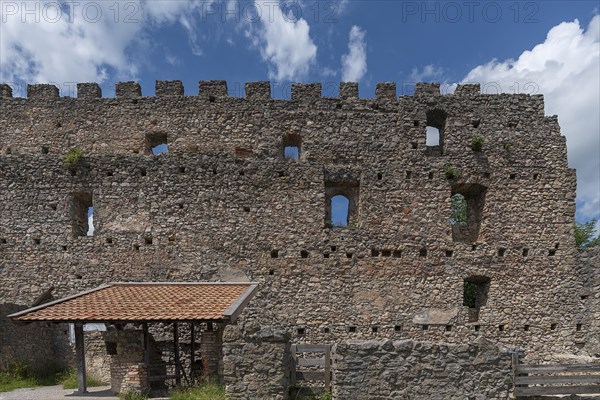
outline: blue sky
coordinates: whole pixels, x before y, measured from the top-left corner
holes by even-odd
[[[244,81],[270,80],[275,83],[273,94],[277,97],[289,97],[289,82],[323,81],[325,95],[336,95],[338,81],[359,81],[361,97],[373,97],[376,82],[396,81],[400,93],[410,94],[414,81],[441,81],[443,90],[451,92],[457,82],[480,82],[485,92],[545,93],[547,115],[557,114],[569,147],[569,164],[578,170],[577,217],[580,222],[600,217],[600,126],[598,112],[600,108],[600,1],[362,1],[344,0],[248,1],[226,0],[198,1],[37,1],[29,2],[0,0],[0,80],[12,84],[16,95],[24,95],[24,83],[51,82],[60,86],[62,95],[73,95],[75,82],[100,82],[105,96],[114,96],[114,82],[137,79],[142,85],[144,95],[154,95],[154,81],[158,79],[178,79],[184,82],[186,94],[197,95],[198,79],[227,79],[231,95],[242,95]]]

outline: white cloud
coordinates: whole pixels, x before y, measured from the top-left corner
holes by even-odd
[[[463,82],[493,83],[495,87],[500,86],[504,92],[514,92],[516,88],[521,92],[530,93],[532,89],[544,95],[546,115],[558,114],[562,134],[567,137],[569,165],[577,169],[577,183],[578,219],[583,220],[600,216],[600,119],[598,111],[600,107],[600,16],[596,15],[585,30],[580,26],[579,21],[565,22],[553,27],[548,33],[544,42],[521,54],[517,60],[491,61],[474,69],[468,73]]]
[[[343,55],[341,59],[342,65],[342,81],[347,82],[359,82],[367,71],[367,65],[366,44],[365,40],[366,32],[357,26],[353,26],[350,31],[349,36],[348,53]]]
[[[253,45],[259,47],[262,59],[269,64],[269,77],[278,81],[291,80],[300,80],[309,74],[310,68],[316,61],[317,48],[310,36],[310,29],[307,21],[302,18],[298,18],[292,14],[284,15],[281,8],[280,4],[276,4],[271,1],[255,1],[256,10],[260,10],[260,25],[257,30],[250,24],[245,35],[250,39]]]
[[[433,64],[429,64],[424,67],[420,72],[418,68],[413,68],[413,69],[410,75],[410,79],[414,82],[423,82],[427,80],[438,80],[442,76],[444,71],[442,67],[437,67]]]

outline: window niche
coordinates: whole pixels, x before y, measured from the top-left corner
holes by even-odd
[[[427,112],[426,115],[427,120],[426,133],[426,154],[432,156],[439,156],[443,155],[444,141],[444,132],[446,125],[447,114],[443,110],[435,109]]]
[[[482,276],[472,276],[464,279],[463,290],[463,306],[469,307],[468,322],[477,322],[479,319],[480,308],[486,305],[487,301],[490,284],[490,278]]]
[[[94,236],[93,212],[93,196],[91,192],[77,192],[73,194],[72,209],[72,233],[74,237]]]
[[[153,132],[151,133],[147,133],[145,139],[145,153],[150,154],[156,155],[161,154],[168,153],[168,138],[167,133],[161,132]]]
[[[300,159],[301,147],[302,140],[300,134],[290,133],[283,136],[282,145],[282,153],[283,159],[292,159],[296,160]]]
[[[325,191],[326,213],[325,217],[326,225],[334,228],[341,227],[355,227],[358,223],[359,181],[336,182],[334,181],[325,182]]]
[[[472,243],[478,240],[484,207],[485,199],[485,195],[487,188],[478,184],[461,184],[452,188],[451,197],[451,202],[450,221],[452,228],[452,238],[454,242]]]

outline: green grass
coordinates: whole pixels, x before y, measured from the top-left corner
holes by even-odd
[[[118,397],[122,400],[147,400],[149,396],[132,391],[128,391],[123,393],[119,393]]]
[[[72,369],[68,369],[68,370],[64,372],[61,376],[59,381],[62,385],[64,389],[74,389],[78,388],[77,379],[77,374],[76,370]],[[105,383],[88,375],[86,377],[86,381],[87,387],[94,387],[101,386],[105,385]]]
[[[208,383],[197,387],[180,390],[178,390],[172,394],[169,398],[171,400],[227,400],[224,387],[212,383]]]
[[[28,388],[42,386],[55,385],[59,383],[61,373],[61,369],[55,366],[50,365],[40,372],[33,372],[25,362],[15,362],[7,367],[6,371],[0,372],[0,392],[6,392],[21,388]]]

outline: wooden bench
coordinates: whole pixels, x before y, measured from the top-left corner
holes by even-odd
[[[593,394],[600,394],[600,363],[578,364],[554,364],[542,365],[520,364],[518,359],[518,355],[513,355],[514,396],[519,397],[554,395]]]

